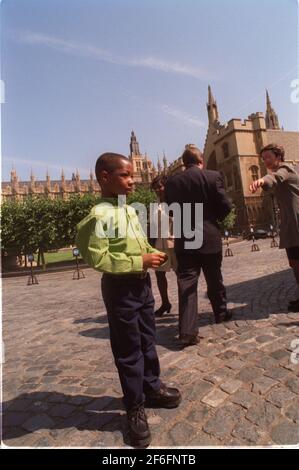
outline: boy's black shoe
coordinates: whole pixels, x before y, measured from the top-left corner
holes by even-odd
[[[166,408],[174,408],[180,404],[182,397],[178,389],[174,388],[168,387],[164,384],[161,384],[161,387],[159,391],[153,391],[146,394],[145,405],[149,407]]]
[[[151,436],[143,404],[132,408],[127,411],[127,417],[128,421],[129,433],[130,444],[132,447],[143,448],[147,448],[151,441]]]

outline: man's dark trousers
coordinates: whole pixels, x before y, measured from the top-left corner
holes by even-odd
[[[197,292],[199,276],[202,268],[207,284],[207,292],[216,319],[227,311],[227,304],[226,291],[223,282],[221,270],[222,256],[222,252],[214,253],[201,253],[195,250],[187,250],[183,253],[177,253],[177,258],[178,264],[177,275],[179,299],[179,331],[180,335],[196,335],[198,331],[197,323],[198,315],[198,301]]]
[[[116,275],[102,274],[102,295],[107,311],[110,333],[110,341],[124,396],[124,403],[127,409],[143,404],[146,392],[158,391],[161,387],[159,362],[155,345],[155,333],[154,300],[151,288],[151,281],[148,273],[144,279],[134,275]]]

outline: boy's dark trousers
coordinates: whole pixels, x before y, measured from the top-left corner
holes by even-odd
[[[124,403],[127,410],[143,403],[147,392],[160,390],[161,382],[159,378],[160,372],[160,367],[155,345],[155,333],[154,300],[151,288],[151,281],[148,273],[145,278],[135,274],[117,275],[104,273],[102,277],[102,295],[107,311],[110,333],[110,341],[124,396]]]

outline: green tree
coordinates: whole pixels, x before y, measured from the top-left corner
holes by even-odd
[[[235,225],[237,214],[236,216],[236,211],[235,206],[233,206],[231,211],[230,212],[225,218],[222,222],[219,223],[222,232],[229,231],[233,229]]]

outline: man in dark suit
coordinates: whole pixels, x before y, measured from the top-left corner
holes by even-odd
[[[199,149],[191,144],[186,146],[182,158],[185,167],[185,171],[170,177],[165,185],[165,197],[167,204],[178,203],[183,214],[183,205],[189,202],[191,209],[191,227],[193,231],[199,230],[196,212],[198,208],[197,203],[203,203],[203,219],[202,223],[203,235],[203,241],[201,247],[188,248],[189,240],[184,233],[184,216],[181,217],[181,236],[175,239],[175,248],[178,264],[177,276],[178,280],[179,304],[179,334],[180,342],[185,346],[199,343],[197,323],[198,309],[197,290],[199,276],[202,268],[207,284],[207,292],[215,317],[216,324],[228,320],[232,317],[227,310],[227,299],[221,271],[222,255],[222,242],[218,222],[223,220],[232,208],[224,189],[223,179],[219,171],[203,170],[203,158]]]

